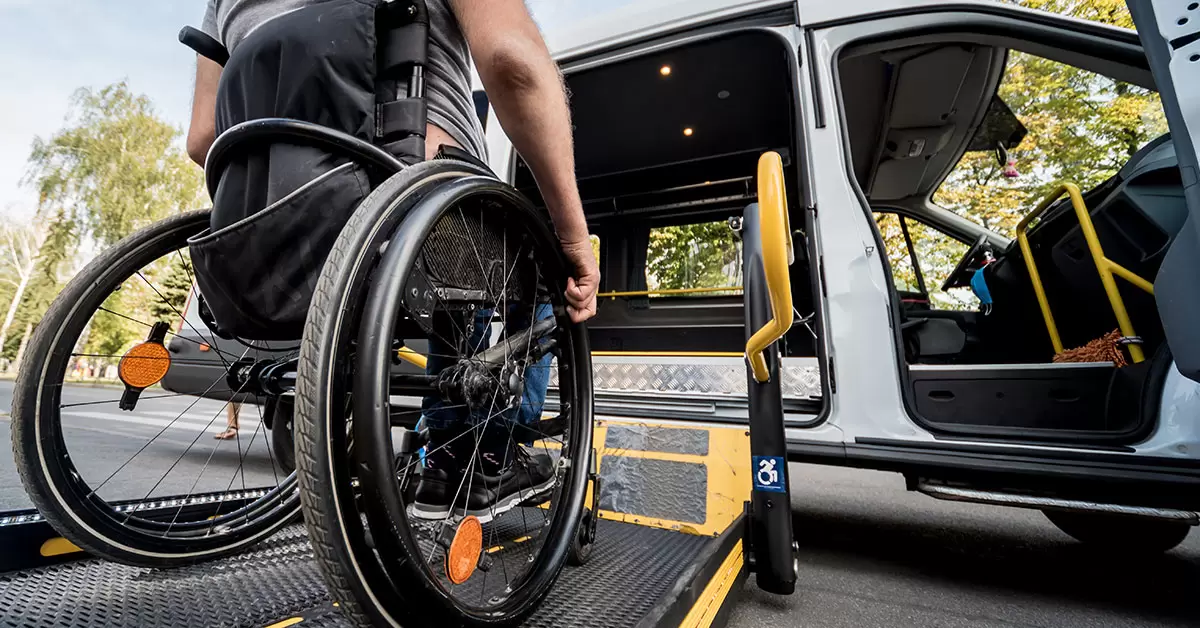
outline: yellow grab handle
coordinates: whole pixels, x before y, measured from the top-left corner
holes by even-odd
[[[781,156],[774,151],[762,154],[758,163],[758,197],[761,243],[764,271],[772,312],[772,320],[754,333],[746,343],[746,355],[755,381],[762,383],[768,381],[769,373],[763,352],[791,328],[793,320],[793,309],[789,268],[794,259],[791,232],[789,222]]]
[[[1151,295],[1155,293],[1152,283],[1106,257],[1079,187],[1074,183],[1062,182],[1049,193],[1037,208],[1019,222],[1016,229],[1018,241],[1055,354],[1063,353],[1064,347],[1042,282],[1033,256],[1027,233],[1029,226],[1064,194],[1068,196],[1112,309],[1122,336],[1135,338],[1136,334],[1114,277],[1119,276]],[[1139,363],[1145,360],[1143,349],[1134,343],[1127,347],[1133,362]]]

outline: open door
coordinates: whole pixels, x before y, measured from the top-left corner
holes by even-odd
[[[1189,216],[1164,258],[1154,283],[1157,306],[1168,342],[1179,372],[1200,383],[1200,278],[1196,275],[1200,266],[1200,164],[1197,159],[1196,145],[1200,140],[1200,7],[1190,0],[1127,0],[1155,79],[1178,158]]]

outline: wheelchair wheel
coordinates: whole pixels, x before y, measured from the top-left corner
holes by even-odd
[[[271,447],[277,466],[288,473],[294,472],[295,468],[293,404],[291,399],[280,398],[271,409],[275,413],[269,430]]]
[[[356,211],[326,264],[306,326],[296,386],[297,465],[307,526],[332,595],[357,625],[498,625],[518,622],[537,608],[566,561],[584,511],[592,433],[591,365],[585,328],[569,322],[563,297],[569,272],[547,219],[516,192],[475,167],[452,161],[431,161],[411,167],[380,186]],[[528,381],[539,373],[557,387],[557,416],[542,416]],[[416,371],[397,358],[400,345],[428,341],[428,368]],[[439,479],[444,513],[421,509],[426,480]],[[433,469],[435,455],[452,450],[456,470]],[[445,421],[447,412],[461,412],[457,428],[433,427],[430,416]],[[432,404],[423,411],[416,401],[423,397]]]
[[[261,418],[254,420],[249,406],[241,411],[242,430],[231,440],[213,439],[226,425],[226,407],[233,392],[227,388],[227,364],[252,354],[250,348],[232,349],[183,316],[192,280],[186,240],[208,226],[208,211],[170,217],[128,237],[87,265],[52,303],[29,342],[15,387],[12,411],[12,442],[19,475],[34,504],[60,534],[92,554],[128,564],[159,567],[188,563],[236,551],[268,536],[299,513],[295,476],[280,470],[271,453]],[[190,390],[173,390],[155,383],[174,368],[189,372]],[[148,384],[136,392],[113,385],[117,373],[126,382],[141,378]],[[75,382],[81,376],[106,379],[107,386],[81,387]]]

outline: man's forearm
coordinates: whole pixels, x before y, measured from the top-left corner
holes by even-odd
[[[506,133],[533,173],[553,220],[560,239],[566,242],[579,242],[589,237],[575,178],[570,113],[563,84],[557,67],[543,49],[540,54],[521,54],[518,50],[481,63],[480,72],[491,74],[493,89],[489,96]]]

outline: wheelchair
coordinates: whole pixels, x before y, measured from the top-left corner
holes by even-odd
[[[423,0],[372,3],[337,0],[316,6],[346,13],[346,27],[370,33],[376,125],[362,133],[324,118],[242,116],[221,129],[204,170],[216,209],[179,214],[129,236],[86,266],[55,300],[29,342],[13,398],[13,444],[22,483],[42,514],[66,539],[97,556],[143,568],[179,566],[241,551],[297,520],[301,512],[330,591],[348,617],[360,625],[490,625],[517,622],[537,608],[565,563],[586,561],[594,539],[596,506],[590,354],[585,326],[571,322],[563,299],[571,267],[563,256],[547,214],[479,163],[451,154],[424,162],[424,85],[428,19]],[[498,427],[510,441],[509,451],[550,461],[553,484],[500,512],[468,514],[457,506],[473,490],[483,434]],[[469,456],[449,512],[438,518],[419,517],[411,510],[425,457],[434,454],[422,417],[429,400],[471,416],[459,435]],[[312,195],[319,213],[287,217],[288,225],[255,222],[270,211],[262,197],[246,216],[219,216],[227,199],[255,197],[254,182],[295,176],[298,170],[276,160],[280,150],[300,148],[303,164],[321,163],[321,172],[271,204]],[[151,422],[157,434],[134,450],[89,456],[88,418],[101,412],[124,413],[130,423]],[[115,400],[77,402],[63,392],[71,365],[86,357],[115,359],[124,389]],[[526,404],[526,379],[546,368],[557,389],[557,415],[518,420]],[[253,433],[229,444],[207,438],[235,400],[259,407]],[[174,368],[208,373],[210,384],[165,393],[154,387]],[[183,42],[223,66],[231,57],[214,39],[184,28]],[[131,347],[98,346],[89,332],[104,325],[122,327],[140,340]],[[294,425],[294,472],[270,443],[265,429],[282,430]],[[186,304],[172,297],[164,281],[181,271],[198,290]],[[204,247],[217,235],[242,229],[251,234],[216,253]],[[256,77],[227,69],[220,88],[226,96]],[[328,210],[346,189],[360,196],[340,216]],[[354,185],[327,191],[306,186],[348,175]],[[251,311],[243,296],[253,293],[266,300],[272,312]],[[137,315],[148,302],[169,312],[157,321]],[[423,355],[407,347],[424,343],[432,348]],[[182,413],[166,402],[189,402]]]

